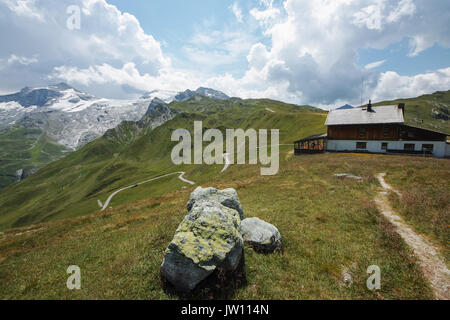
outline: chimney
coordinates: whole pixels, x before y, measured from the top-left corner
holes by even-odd
[[[398,105],[398,109],[401,109],[404,115],[405,109],[405,103],[399,103]]]
[[[367,112],[372,112],[373,111],[372,107],[371,100],[369,100],[369,104],[367,106]]]

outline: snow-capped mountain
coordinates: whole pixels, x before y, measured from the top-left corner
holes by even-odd
[[[208,97],[217,100],[225,100],[229,98],[230,97],[220,91],[208,88],[200,87],[195,91],[187,90],[183,92],[178,93],[175,97],[176,102],[177,101],[185,101],[195,96],[196,95]]]
[[[148,99],[152,100],[155,98],[157,98],[165,102],[165,103],[169,103],[175,100],[175,96],[179,93],[175,91],[163,90],[154,90],[144,94],[140,99]]]
[[[28,128],[40,128],[56,143],[74,150],[100,136],[107,130],[116,126],[123,120],[137,121],[144,115],[152,98],[142,98],[135,100],[116,100],[100,98],[81,92],[62,83],[57,85],[40,88],[25,88],[15,94],[0,96],[0,129],[4,130],[14,125],[18,125]]]
[[[147,93],[137,99],[131,100],[119,100],[100,98],[82,92],[71,87],[64,83],[38,88],[31,88],[27,87],[16,93],[0,96],[0,156],[5,163],[0,168],[0,188],[20,180],[47,164],[60,158],[103,135],[108,131],[116,132],[128,126],[130,130],[122,130],[126,132],[133,132],[141,130],[148,130],[164,123],[174,117],[176,113],[166,104],[175,100],[179,93],[165,90],[155,90]],[[193,97],[198,98],[203,95],[217,99],[227,96],[212,89],[201,88],[196,91],[190,91],[179,100],[183,101]],[[117,135],[118,139],[127,139],[127,135]]]
[[[158,98],[167,103],[174,101],[184,101],[196,95],[200,95],[216,99],[228,99],[227,95],[219,91],[207,88],[200,88],[195,91],[187,90],[182,93],[165,90],[155,90],[147,93],[135,100],[115,100],[95,97],[77,90],[64,83],[38,88],[25,88],[17,93],[0,96],[0,131],[4,131],[15,125],[20,125],[29,128],[38,128],[44,131],[48,137],[58,144],[74,150],[104,134],[107,130],[115,127],[123,121],[139,121],[147,111],[152,100]]]

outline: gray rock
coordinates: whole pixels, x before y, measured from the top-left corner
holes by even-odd
[[[363,178],[359,176],[356,176],[352,174],[344,173],[340,173],[338,174],[334,174],[334,177],[341,178],[348,178],[353,179],[358,181],[362,181]]]
[[[277,249],[281,247],[282,242],[282,238],[280,233],[276,227],[271,224],[264,221],[258,218],[247,218],[241,222],[241,233],[244,241],[250,244],[257,250],[265,252],[272,252]]]
[[[187,204],[187,209],[191,211],[191,209],[195,203],[205,201],[216,201],[227,207],[235,210],[239,213],[240,219],[243,219],[243,210],[239,198],[235,189],[230,188],[222,190],[219,190],[211,187],[207,188],[198,187],[191,193],[190,198]]]
[[[349,269],[348,268],[344,268],[342,272],[342,283],[343,281],[344,285],[349,286],[351,285],[353,281],[352,276]]]
[[[219,268],[225,271],[234,271],[238,267],[243,251],[243,241],[240,232],[240,216],[237,211],[221,204],[213,199],[209,201],[197,201],[190,206],[190,210],[177,229],[173,239],[166,250],[161,267],[161,276],[171,283],[178,291],[185,292],[191,291],[203,280]]]

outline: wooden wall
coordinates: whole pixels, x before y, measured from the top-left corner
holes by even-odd
[[[411,141],[446,141],[446,135],[431,131],[400,124],[380,124],[378,125],[346,125],[328,126],[328,139],[335,140],[371,140],[396,141],[400,140]]]

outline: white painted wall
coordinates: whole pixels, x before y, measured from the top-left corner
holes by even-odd
[[[415,144],[415,151],[422,151],[422,144],[434,144],[433,153],[435,157],[445,157],[448,153],[450,156],[450,150],[445,150],[450,148],[450,147],[447,147],[446,142],[440,141],[436,142],[436,141],[384,141],[362,140],[327,140],[327,151],[356,151],[356,142],[367,142],[367,147],[366,151],[374,153],[385,153],[386,151],[381,149],[382,143],[387,142],[388,144],[388,149],[393,150],[404,150],[404,144]]]

